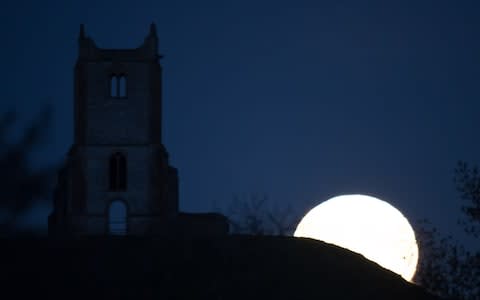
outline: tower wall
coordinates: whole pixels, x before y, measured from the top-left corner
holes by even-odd
[[[158,137],[153,131],[153,124],[160,124],[160,111],[155,111],[154,101],[161,101],[154,98],[152,87],[154,83],[150,80],[152,67],[147,63],[140,62],[124,63],[115,68],[113,63],[87,63],[84,68],[87,75],[86,82],[89,88],[86,94],[87,101],[84,113],[87,115],[85,143],[90,145],[129,144],[146,144],[154,142],[160,143],[160,132],[157,128]],[[127,97],[123,98],[110,97],[110,79],[113,74],[126,74],[127,86]]]

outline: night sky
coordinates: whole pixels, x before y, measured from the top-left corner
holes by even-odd
[[[349,193],[363,193],[384,199],[398,208],[411,220],[427,217],[444,231],[455,230],[461,204],[452,181],[456,160],[480,163],[479,117],[480,105],[480,5],[475,1],[228,1],[7,1],[0,5],[1,67],[1,111],[16,107],[26,123],[47,103],[54,104],[55,116],[49,144],[38,151],[32,159],[36,166],[62,161],[73,140],[73,69],[77,54],[77,40],[80,22],[85,24],[86,33],[102,48],[133,48],[142,44],[151,22],[156,22],[164,76],[163,141],[170,155],[171,163],[180,170],[180,208],[185,211],[208,211],[231,201],[233,194],[264,193],[281,205],[290,204],[302,213],[332,196]],[[49,208],[37,207],[26,219],[32,224],[45,227]]]

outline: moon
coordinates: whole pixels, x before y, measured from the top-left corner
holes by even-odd
[[[418,247],[413,228],[403,214],[390,204],[374,197],[363,195],[342,195],[330,199],[315,207],[306,214],[298,225],[294,233],[294,237],[306,237],[324,241],[347,249],[360,254],[383,267],[401,275],[406,281],[411,281],[415,273],[418,261]]]

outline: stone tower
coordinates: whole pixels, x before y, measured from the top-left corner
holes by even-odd
[[[78,56],[74,71],[74,142],[69,151],[65,166],[60,170],[54,197],[54,209],[49,218],[49,235],[97,235],[114,234],[143,235],[153,231],[160,232],[178,219],[178,187],[177,170],[169,165],[167,152],[162,143],[161,131],[162,97],[162,69],[159,63],[158,42],[155,25],[151,24],[149,33],[140,47],[133,49],[99,49],[92,39],[86,36],[83,25],[80,26]]]

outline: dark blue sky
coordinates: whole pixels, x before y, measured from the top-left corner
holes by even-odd
[[[461,204],[452,184],[453,169],[458,159],[479,162],[480,60],[480,8],[476,1],[251,1],[7,1],[2,2],[0,10],[2,110],[15,106],[28,121],[47,101],[55,106],[55,121],[50,144],[37,153],[34,159],[37,166],[61,160],[72,142],[72,100],[73,67],[76,59],[79,24],[85,23],[87,33],[102,48],[133,48],[141,44],[152,21],[157,24],[164,75],[164,142],[170,154],[172,164],[179,169],[181,209],[188,211],[212,210],[212,202],[219,204],[231,201],[232,194],[267,193],[273,201],[283,204],[289,203],[302,212],[334,195],[349,193],[365,193],[387,200],[413,220],[426,217],[445,230],[455,225]],[[46,218],[46,209],[35,211],[37,221]]]

